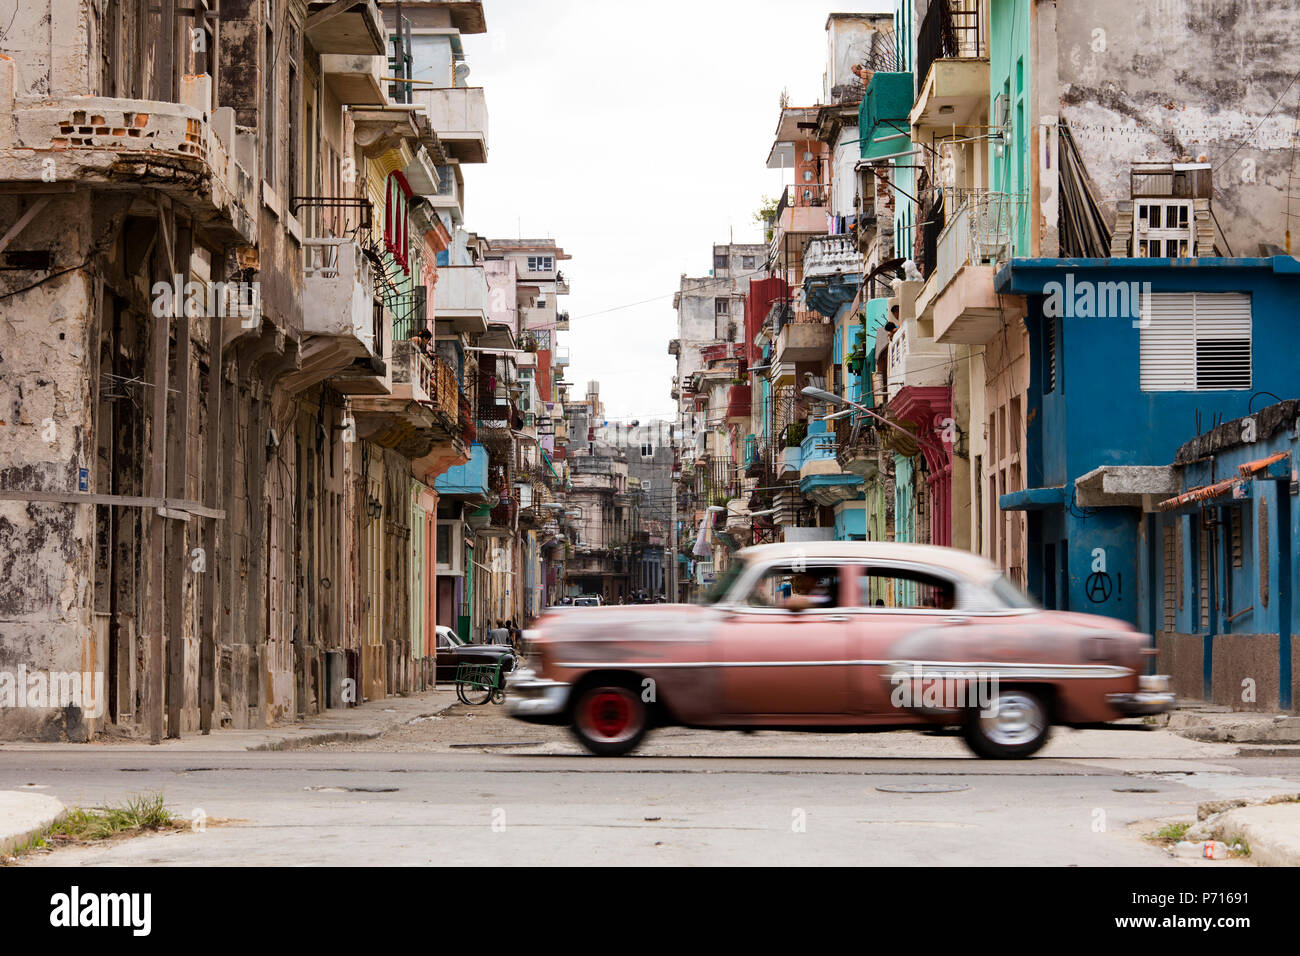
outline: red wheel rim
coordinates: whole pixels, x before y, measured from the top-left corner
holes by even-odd
[[[600,691],[591,696],[587,705],[587,710],[589,726],[599,735],[606,738],[617,738],[626,732],[631,721],[631,707],[625,695],[614,691]]]

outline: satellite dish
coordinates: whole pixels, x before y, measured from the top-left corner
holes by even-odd
[[[468,63],[462,61],[456,64],[454,68],[454,76],[456,86],[464,86],[467,78],[471,72]]]

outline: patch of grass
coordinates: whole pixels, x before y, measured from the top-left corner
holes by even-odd
[[[1249,856],[1251,852],[1249,844],[1245,836],[1237,832],[1231,838],[1224,841],[1229,848],[1229,857],[1245,857]],[[1240,849],[1236,848],[1240,845]]]
[[[1168,823],[1149,837],[1153,840],[1168,843],[1176,843],[1183,840],[1192,823],[1188,822]]]
[[[133,795],[121,804],[102,808],[74,808],[40,834],[34,835],[24,843],[14,848],[11,855],[16,858],[35,850],[50,849],[61,845],[99,841],[121,836],[155,831],[186,828],[188,824],[174,815],[166,808],[162,793]]]

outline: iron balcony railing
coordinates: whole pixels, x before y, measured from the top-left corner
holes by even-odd
[[[917,35],[917,87],[923,87],[932,63],[938,59],[976,58],[988,55],[980,24],[981,13],[979,0],[932,0]]]
[[[427,289],[422,284],[403,293],[389,292],[385,294],[385,303],[392,317],[393,335],[394,342],[410,339],[422,329],[427,329]]]
[[[960,194],[954,201],[959,203],[937,240],[934,278],[936,290],[942,290],[965,265],[1002,264],[1012,256],[1018,229],[1026,208],[1026,196],[1019,194],[971,190]]]

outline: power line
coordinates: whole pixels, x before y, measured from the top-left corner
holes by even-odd
[[[691,290],[680,288],[672,292],[637,301],[571,317],[575,319],[579,319],[597,316],[658,301],[679,294],[691,294]],[[730,283],[736,280],[766,274],[768,270],[764,268],[725,278],[718,277],[708,278],[702,277],[696,280],[707,286],[716,283]]]

